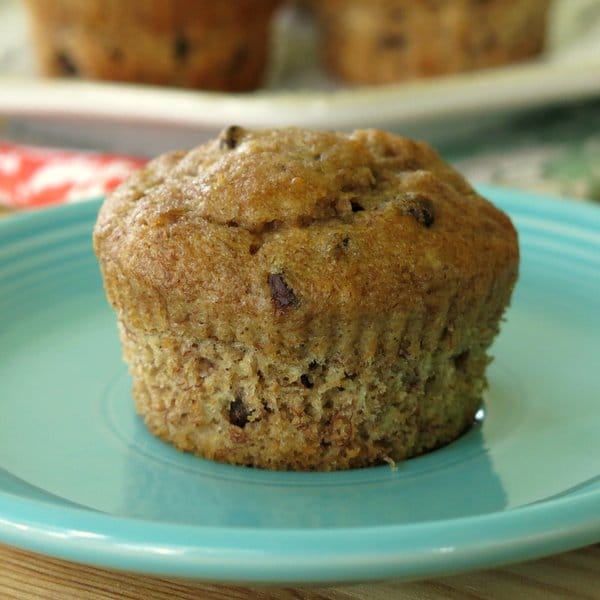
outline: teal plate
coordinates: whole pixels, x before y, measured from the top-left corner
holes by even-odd
[[[284,473],[224,465],[182,454],[150,435],[132,409],[129,378],[123,363],[113,313],[106,303],[90,239],[98,201],[11,218],[0,224],[0,541],[54,556],[110,568],[214,581],[308,583],[427,577],[529,559],[600,541],[600,210],[592,206],[552,200],[504,190],[482,190],[512,216],[519,230],[522,250],[521,274],[512,307],[494,348],[496,358],[489,370],[490,386],[478,423],[464,437],[442,449],[399,465],[332,473]]]

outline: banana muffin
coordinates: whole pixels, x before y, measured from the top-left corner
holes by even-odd
[[[116,311],[125,358],[133,378],[134,403],[150,431],[179,448],[218,461],[276,469],[329,470],[368,466],[412,457],[451,442],[471,426],[486,384],[487,352],[509,300],[518,272],[518,238],[509,218],[481,196],[428,145],[372,129],[348,134],[291,128],[253,131],[231,126],[218,139],[187,152],[175,152],[157,158],[123,184],[102,205],[94,231],[94,244],[109,301]]]
[[[318,4],[321,31],[323,62],[335,77],[345,81],[364,84],[384,84],[414,78],[438,75],[502,65],[526,59],[540,53],[543,48],[550,0],[321,0]]]
[[[80,76],[89,78],[230,91],[243,91],[257,88],[262,82],[269,56],[270,35],[269,31],[272,17],[279,0],[225,0],[218,2],[207,0],[173,0],[158,2],[145,2],[138,0],[27,0],[39,64],[44,74],[52,76]]]

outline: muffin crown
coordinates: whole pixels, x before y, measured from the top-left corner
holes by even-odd
[[[415,297],[421,298],[441,286],[462,287],[467,295],[488,284],[490,278],[504,276],[506,264],[516,264],[516,234],[508,218],[476,193],[459,174],[445,164],[428,145],[374,130],[343,134],[296,129],[249,131],[232,125],[218,139],[185,153],[171,153],[152,162],[109,197],[101,210],[95,232],[96,251],[104,261],[105,276],[113,264],[129,274],[135,293],[156,294],[168,320],[177,312],[176,307],[187,306],[185,319],[210,318],[214,307],[221,318],[226,305],[232,324],[258,313],[271,320],[350,319],[360,315],[378,315],[393,307],[411,307]]]
[[[374,131],[358,131],[351,135],[336,133],[323,133],[291,128],[285,130],[247,131],[234,125],[223,131],[218,140],[193,150],[183,157],[176,156],[176,162],[168,161],[164,174],[148,193],[164,203],[168,192],[173,207],[218,224],[242,228],[254,233],[274,230],[282,226],[305,227],[321,221],[337,220],[350,223],[354,213],[364,211],[380,211],[390,204],[404,205],[408,214],[416,215],[423,202],[417,199],[417,188],[423,187],[423,200],[428,193],[436,195],[441,180],[446,179],[452,191],[473,196],[471,188],[455,173],[446,167],[432,149],[426,145]]]

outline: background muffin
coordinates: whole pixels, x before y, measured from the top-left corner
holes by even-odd
[[[25,0],[29,9],[39,62],[43,73],[53,76],[78,75],[88,78],[170,85],[217,90],[238,91],[253,89],[262,83],[268,58],[270,38],[269,27],[278,0],[173,0],[161,2],[144,2],[137,0]]]
[[[113,194],[101,208],[93,237],[109,300],[117,311],[125,358],[133,375],[135,405],[151,431],[180,448],[220,461],[281,469],[337,469],[363,466],[414,456],[453,440],[471,425],[485,386],[486,351],[493,340],[517,276],[518,254],[516,234],[508,217],[482,198],[427,145],[376,131],[358,131],[350,135],[295,129],[252,131],[231,127],[217,140],[187,152],[172,153],[154,160]]]
[[[317,4],[320,16],[323,61],[327,68],[338,78],[351,82],[373,84],[389,83],[412,78],[444,74],[500,65],[526,59],[539,53],[543,49],[549,0],[322,0]]]

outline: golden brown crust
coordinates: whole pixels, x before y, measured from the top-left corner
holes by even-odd
[[[517,237],[508,217],[482,198],[427,145],[377,131],[357,131],[350,135],[293,129],[252,131],[229,128],[219,139],[186,153],[173,153],[153,161],[111,196],[100,211],[93,238],[108,296],[119,316],[126,357],[136,381],[136,402],[152,430],[181,447],[220,460],[278,468],[344,468],[414,455],[453,439],[470,424],[485,383],[486,350],[493,339],[516,278],[518,265]],[[245,413],[243,426],[234,424]]]
[[[187,153],[162,157],[138,173],[107,201],[100,214],[96,236],[101,252],[127,271],[129,277],[151,286],[170,306],[169,326],[185,318],[185,328],[190,332],[215,316],[236,325],[240,320],[261,318],[265,325],[277,323],[282,316],[272,309],[267,273],[282,273],[300,301],[285,321],[354,319],[367,313],[377,315],[393,309],[411,310],[415,298],[456,279],[494,277],[515,254],[510,242],[514,231],[508,218],[482,198],[427,145],[375,131],[356,132],[352,135],[321,133],[292,129],[243,134],[235,149],[223,148],[218,140]],[[407,203],[420,196],[428,198],[436,217],[432,228],[423,227],[407,210]],[[196,323],[197,311],[180,316],[176,307],[186,307],[202,301],[202,320]],[[375,250],[376,262],[364,260]],[[197,289],[203,289],[203,299],[197,299]]]
[[[330,71],[339,78],[350,82],[379,84],[389,83],[412,78],[452,73],[515,62],[539,54],[543,47],[550,0],[322,0],[318,4],[322,34],[323,60]]]
[[[44,73],[51,76],[79,75],[88,78],[158,84],[231,91],[242,91],[258,87],[262,81],[268,58],[270,21],[280,0],[228,0],[220,2],[205,0],[173,0],[161,2],[143,2],[136,0],[104,0],[100,2],[85,0],[27,0],[32,19],[32,27],[40,64]]]

